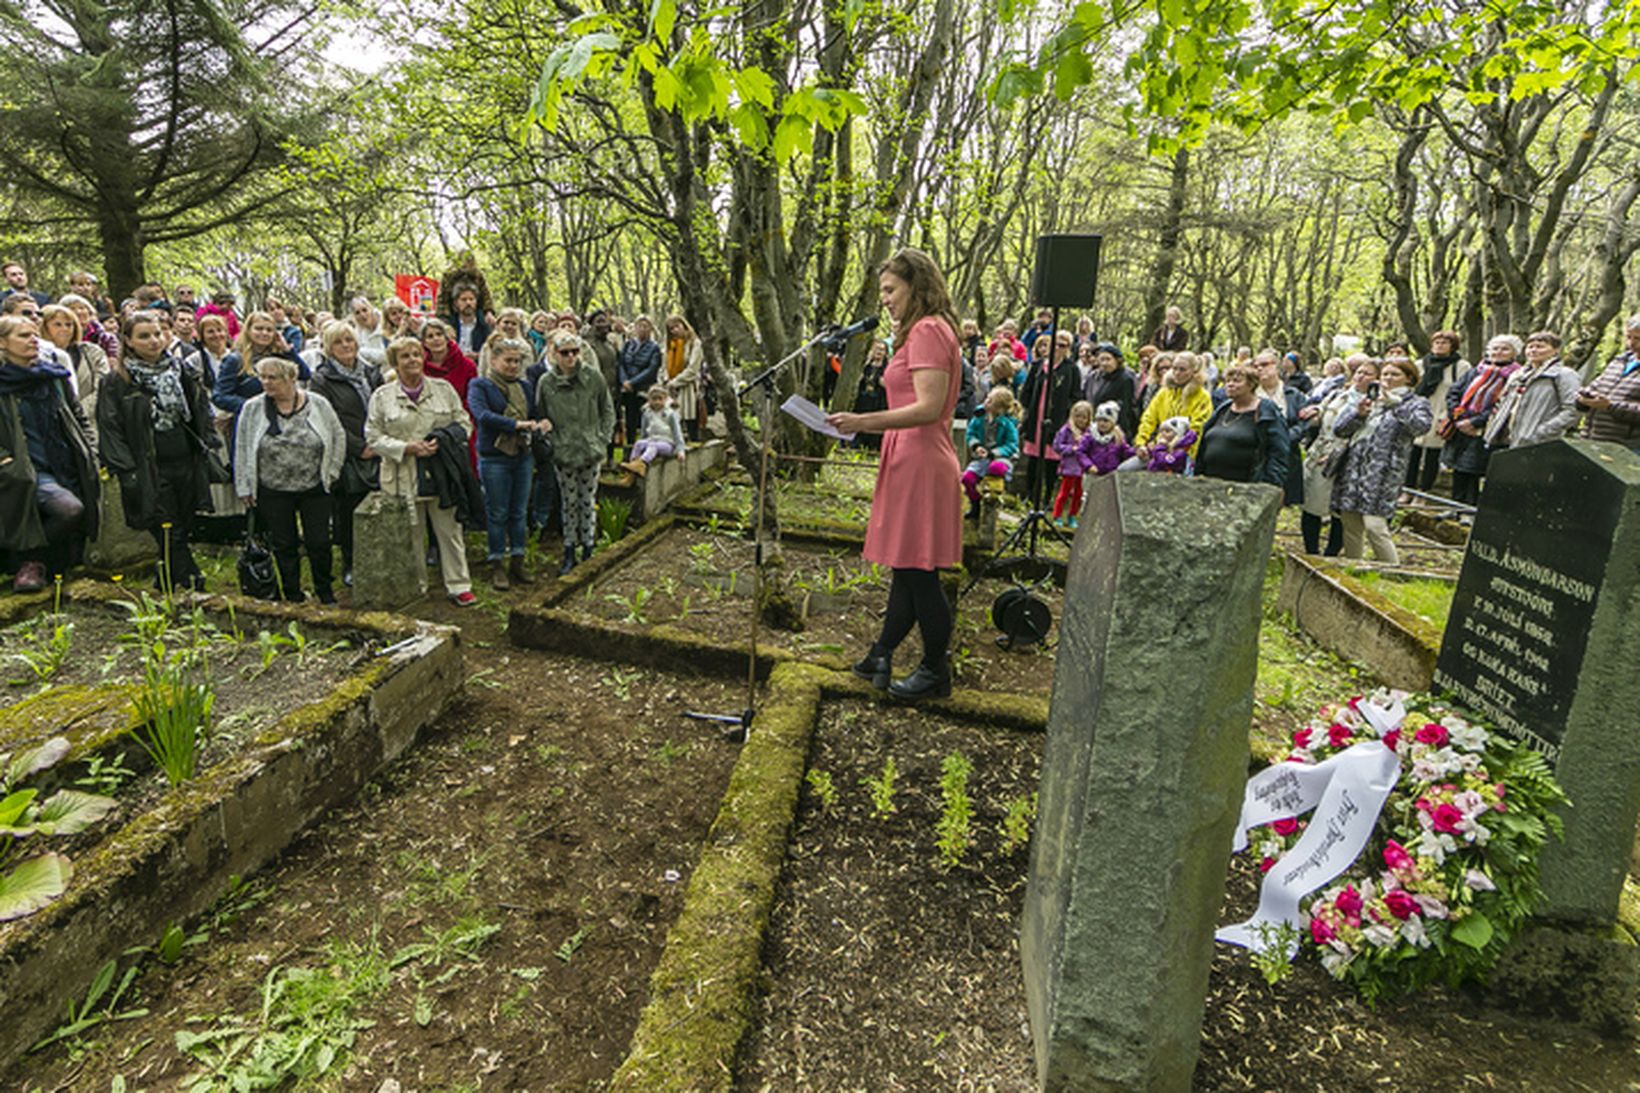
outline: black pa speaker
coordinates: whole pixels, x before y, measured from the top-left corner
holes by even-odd
[[[1036,306],[1081,308],[1092,306],[1096,286],[1102,237],[1098,235],[1055,234],[1038,236],[1035,265],[1031,288],[1031,299]]]

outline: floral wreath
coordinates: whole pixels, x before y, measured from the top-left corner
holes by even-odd
[[[1541,898],[1537,856],[1551,833],[1560,838],[1563,824],[1553,809],[1567,800],[1541,755],[1429,697],[1382,690],[1337,706],[1323,706],[1318,717],[1293,734],[1293,752],[1280,762],[1317,765],[1363,742],[1377,741],[1394,752],[1401,765],[1363,852],[1344,872],[1299,902],[1300,920],[1258,929],[1280,935],[1285,944],[1269,944],[1253,958],[1271,983],[1289,973],[1292,951],[1314,953],[1333,977],[1351,983],[1369,1002],[1383,995],[1417,990],[1436,980],[1452,985],[1485,977]],[[1296,844],[1310,823],[1305,819],[1287,817],[1259,827],[1247,836],[1267,875]],[[1392,708],[1406,712],[1397,722],[1371,715]]]

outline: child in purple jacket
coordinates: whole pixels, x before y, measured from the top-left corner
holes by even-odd
[[[1109,401],[1100,405],[1095,414],[1094,427],[1087,437],[1085,449],[1089,472],[1096,475],[1105,475],[1113,472],[1125,461],[1134,456],[1135,452],[1118,426],[1120,408],[1117,402]]]
[[[1083,478],[1089,466],[1087,449],[1093,429],[1093,406],[1084,400],[1072,404],[1067,423],[1059,429],[1052,442],[1054,450],[1059,453],[1059,467],[1060,483],[1052,513],[1054,522],[1063,522],[1071,528],[1076,527],[1083,494]],[[1068,508],[1068,518],[1061,520]]]
[[[1198,438],[1187,417],[1177,416],[1168,419],[1161,424],[1155,436],[1147,469],[1154,472],[1177,474],[1186,473],[1190,462],[1190,449]]]

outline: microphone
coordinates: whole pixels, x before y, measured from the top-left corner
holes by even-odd
[[[835,329],[827,337],[827,342],[842,342],[856,335],[875,330],[879,324],[879,318],[875,315],[869,315],[847,326]]]

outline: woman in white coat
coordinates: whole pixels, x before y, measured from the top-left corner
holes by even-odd
[[[417,510],[410,547],[416,559],[425,557],[425,527],[430,523],[438,546],[441,573],[447,596],[459,606],[470,606],[477,601],[472,591],[463,533],[453,509],[439,507],[437,497],[418,497],[418,459],[436,456],[439,442],[428,435],[436,429],[455,424],[466,437],[472,430],[469,414],[451,383],[425,374],[425,355],[420,341],[414,338],[397,338],[388,345],[387,360],[393,375],[371,394],[365,430],[366,452],[381,458],[380,485],[382,491],[412,500]]]

